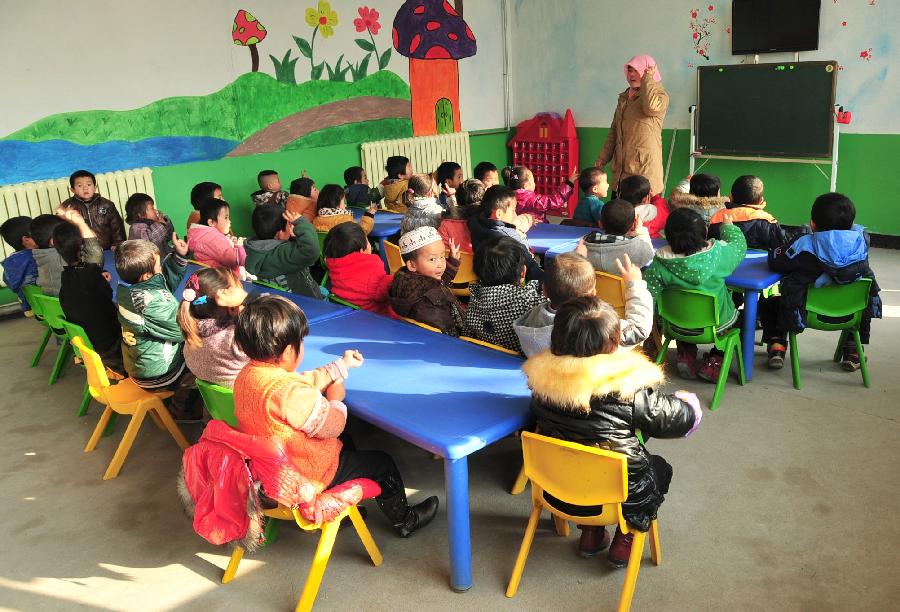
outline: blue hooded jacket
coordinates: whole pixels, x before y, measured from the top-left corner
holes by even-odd
[[[2,261],[3,273],[3,281],[9,288],[17,294],[22,303],[21,306],[24,313],[31,309],[21,289],[22,286],[37,283],[38,271],[36,262],[31,251],[27,249],[10,254],[6,259]]]

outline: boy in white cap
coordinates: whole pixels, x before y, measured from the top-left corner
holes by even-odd
[[[398,243],[406,266],[395,273],[389,293],[389,303],[397,314],[437,328],[444,334],[458,337],[464,333],[464,315],[461,305],[448,286],[455,276],[459,266],[459,247],[451,238],[449,258],[446,256],[443,240],[437,230],[429,225],[417,228],[402,235]]]

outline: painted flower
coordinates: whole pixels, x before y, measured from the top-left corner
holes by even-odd
[[[381,25],[378,21],[380,14],[375,8],[359,7],[358,12],[360,17],[354,20],[353,22],[357,32],[363,32],[367,30],[373,35],[378,35]]]
[[[872,48],[868,48],[867,50],[864,50],[860,52],[859,57],[864,60],[869,61],[872,59]]]
[[[848,22],[846,21],[842,21],[842,24],[840,24],[844,27],[846,27]]]
[[[696,9],[691,11],[691,15],[692,19],[696,19],[698,15],[698,11]]]
[[[709,5],[708,7],[708,11],[712,11],[714,10],[714,6],[713,5]]]
[[[695,40],[699,38],[699,34],[698,32],[694,32],[693,35],[693,37]]]
[[[313,28],[318,28],[324,38],[332,36],[334,32],[333,28],[338,24],[338,16],[336,12],[332,10],[330,4],[325,0],[320,0],[316,9],[310,8],[306,9],[306,21],[309,26]]]

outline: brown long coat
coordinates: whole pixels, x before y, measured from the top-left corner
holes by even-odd
[[[654,81],[645,71],[639,92],[629,100],[628,89],[619,95],[617,105],[607,138],[598,156],[596,165],[602,167],[611,161],[613,175],[610,185],[613,190],[618,190],[619,181],[631,175],[643,175],[649,180],[652,194],[658,194],[663,192],[662,128],[669,101],[669,96],[662,84]]]

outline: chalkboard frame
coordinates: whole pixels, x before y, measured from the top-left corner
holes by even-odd
[[[838,66],[836,60],[800,62],[793,61],[749,64],[728,64],[698,67],[696,86],[697,105],[694,120],[694,128],[696,132],[695,150],[693,154],[701,157],[709,155],[738,157],[744,155],[752,155],[764,158],[811,158],[824,160],[833,157],[835,142],[833,111],[835,103]],[[776,151],[769,149],[731,148],[711,147],[703,144],[701,90],[701,74],[705,71],[712,71],[721,68],[731,71],[736,70],[774,70],[781,67],[787,71],[792,66],[801,66],[805,68],[820,66],[831,75],[830,98],[828,107],[831,109],[830,118],[827,122],[828,138],[827,150],[807,151],[802,152],[794,151]]]

